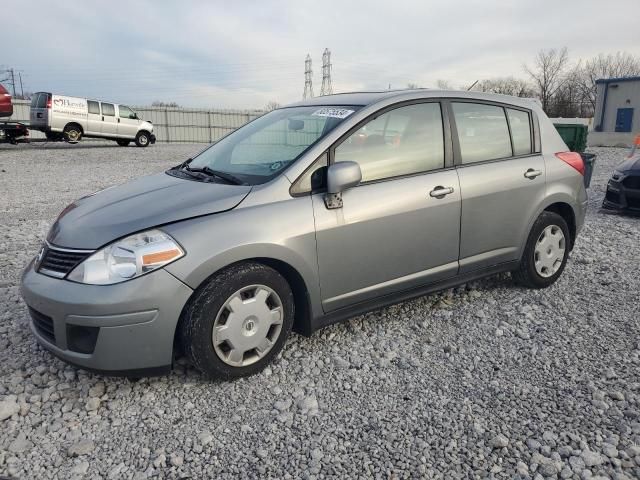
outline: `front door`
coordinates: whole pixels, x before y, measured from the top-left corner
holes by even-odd
[[[138,130],[140,121],[136,118],[133,111],[129,107],[121,105],[118,105],[118,120],[117,132],[119,136],[128,138],[133,139],[136,137]]]
[[[454,276],[458,270],[460,195],[457,173],[454,168],[445,168],[445,144],[440,103],[430,102],[395,108],[374,118],[359,128],[332,150],[332,162],[355,161],[360,165],[363,177],[361,185],[343,192],[343,207],[329,210],[325,205],[323,194],[315,194],[313,198],[321,292],[324,311],[328,312],[379,296],[401,291]]]
[[[102,114],[102,123],[101,132],[102,136],[113,137],[118,137],[117,126],[118,126],[116,114],[114,104],[107,103],[101,102]]]
[[[632,132],[632,127],[633,115],[634,109],[632,108],[619,108],[617,111],[615,130],[615,132]]]
[[[529,223],[545,195],[545,161],[541,154],[536,153],[532,140],[532,115],[530,111],[470,102],[452,102],[451,106],[457,132],[454,138],[462,199],[460,249],[460,274],[518,259],[520,251],[528,234]]]

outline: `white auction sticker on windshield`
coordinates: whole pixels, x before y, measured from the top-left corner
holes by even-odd
[[[312,113],[313,116],[317,116],[328,117],[343,119],[347,117],[352,114],[354,110],[338,108],[321,108]]]

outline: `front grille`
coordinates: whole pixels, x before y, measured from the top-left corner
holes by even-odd
[[[630,176],[626,178],[625,178],[623,182],[623,185],[627,188],[632,189],[636,189],[640,190],[640,176]]]
[[[63,249],[49,245],[45,245],[42,257],[38,270],[42,273],[61,278],[65,276],[76,266],[93,253],[92,251],[75,250]]]
[[[30,307],[28,307],[31,316],[35,327],[39,334],[51,342],[55,344],[55,335],[53,322],[52,318],[45,315],[37,311]]]

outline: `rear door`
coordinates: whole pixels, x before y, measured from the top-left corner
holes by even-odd
[[[30,115],[30,125],[38,129],[43,129],[49,126],[49,115],[50,111],[48,107],[49,101],[51,97],[49,93],[39,92],[34,95],[31,102]]]
[[[426,102],[398,107],[376,115],[355,130],[331,150],[332,162],[355,161],[360,165],[363,177],[360,185],[343,192],[343,207],[338,209],[326,209],[323,193],[312,195],[315,220],[321,292],[324,311],[331,311],[379,296],[394,293],[454,276],[458,269],[460,214],[460,192],[457,175],[451,160],[448,129],[443,128],[440,102]]]
[[[87,100],[88,108],[87,130],[84,134],[100,134],[102,131],[102,124],[103,122],[100,107],[100,103],[97,101]]]
[[[118,123],[117,132],[119,136],[134,139],[138,131],[140,121],[136,118],[132,109],[127,106],[122,105],[118,105],[118,114],[117,121]]]
[[[101,102],[102,118],[101,135],[109,137],[118,137],[118,126],[114,103],[113,104]]]
[[[518,259],[520,250],[528,235],[528,225],[545,195],[545,164],[541,153],[535,151],[533,115],[529,110],[477,101],[452,100],[450,105],[453,131],[455,159],[457,167],[462,198],[460,250],[460,274]]]

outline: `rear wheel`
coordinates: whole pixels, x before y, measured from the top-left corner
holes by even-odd
[[[130,141],[128,140],[117,140],[117,144],[122,147],[125,147],[129,145]]]
[[[82,130],[78,125],[74,124],[70,124],[65,127],[63,133],[63,139],[69,143],[77,143],[81,140],[82,134]]]
[[[531,229],[519,267],[512,274],[515,281],[521,285],[531,288],[544,288],[549,286],[557,280],[565,268],[568,256],[571,238],[566,221],[557,213],[545,211],[538,218]]]
[[[293,325],[294,313],[294,301],[292,292],[287,282],[276,270],[258,263],[245,263],[228,268],[213,277],[197,290],[184,311],[181,323],[180,338],[185,352],[193,365],[209,377],[231,379],[254,374],[260,371],[281,351]]]
[[[150,137],[149,133],[142,131],[137,134],[137,135],[135,139],[135,142],[138,147],[146,147],[149,145],[150,141]]]

